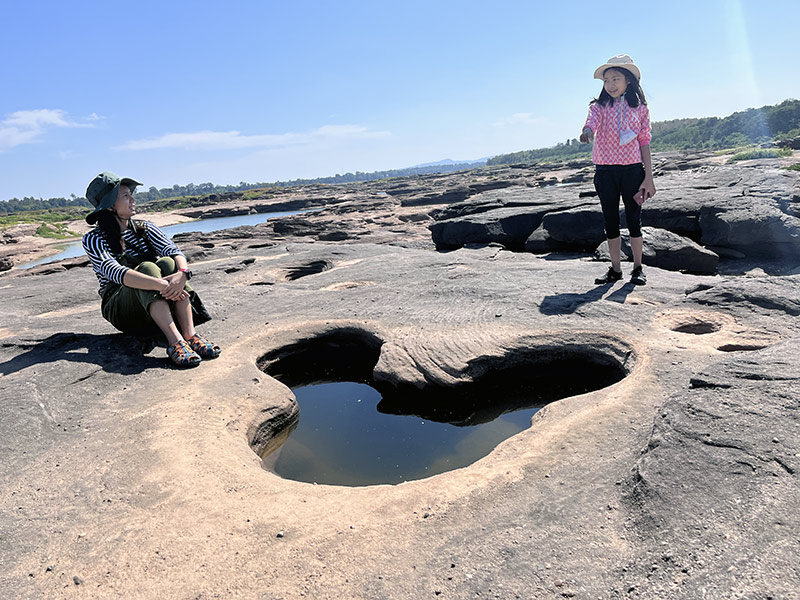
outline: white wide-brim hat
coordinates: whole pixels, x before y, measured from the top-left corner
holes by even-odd
[[[621,54],[610,58],[607,62],[596,69],[594,73],[594,78],[602,80],[604,71],[609,68],[624,68],[628,70],[639,80],[641,80],[641,73],[639,69],[635,64],[632,58],[626,54]]]

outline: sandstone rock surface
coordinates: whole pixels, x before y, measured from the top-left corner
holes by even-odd
[[[753,257],[745,234],[713,240],[742,253],[742,258],[721,257],[716,275],[699,275],[650,266],[647,286],[594,286],[591,281],[606,268],[586,251],[516,252],[491,243],[438,252],[427,226],[439,214],[483,215],[519,209],[523,200],[544,216],[591,204],[590,183],[541,188],[549,174],[508,168],[288,192],[324,209],[289,221],[176,238],[191,260],[195,285],[214,318],[200,331],[223,346],[223,355],[187,373],[168,366],[161,345],[116,333],[100,317],[95,278],[84,258],[1,274],[0,433],[0,588],[8,598],[284,598],[796,598],[800,583],[795,559],[800,551],[800,365],[797,358],[800,309],[800,257],[788,232],[796,225],[790,212],[797,176],[771,163],[755,167],[723,167],[701,155],[657,157],[658,227],[704,244],[704,207],[722,219],[738,196],[782,212],[780,231],[767,228],[763,242],[785,249],[782,262]],[[397,485],[342,487],[288,481],[265,469],[255,451],[275,442],[299,410],[289,387],[262,371],[297,344],[312,344],[330,335],[348,340],[347,350],[374,352],[373,377],[389,385],[434,390],[469,384],[497,369],[574,351],[625,371],[617,384],[552,402],[534,415],[530,428],[508,439],[487,456],[465,468]],[[468,190],[466,199],[450,206],[438,201],[451,189]],[[347,234],[340,242],[322,239],[333,231]]]

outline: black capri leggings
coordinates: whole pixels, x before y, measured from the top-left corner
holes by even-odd
[[[620,236],[619,200],[621,195],[624,204],[627,227],[631,237],[641,237],[641,206],[637,204],[633,197],[638,191],[645,177],[644,166],[640,163],[629,165],[596,165],[596,171],[594,177],[594,185],[600,200],[604,218],[605,230],[607,239],[613,239]]]

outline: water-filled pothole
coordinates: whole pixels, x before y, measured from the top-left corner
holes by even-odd
[[[367,332],[346,329],[294,344],[269,353],[259,359],[260,368],[293,389],[299,405],[299,417],[277,434],[286,441],[255,448],[264,460],[265,467],[288,479],[325,484],[356,486],[409,481],[467,466],[490,453],[500,442],[529,427],[532,414],[553,400],[601,389],[623,379],[630,367],[613,354],[605,354],[597,348],[527,348],[513,357],[485,357],[477,361],[483,374],[470,384],[455,387],[399,388],[372,379],[372,371],[379,358],[381,341]]]
[[[300,415],[296,426],[282,446],[273,453],[262,456],[265,466],[284,478],[298,481],[350,486],[396,483],[423,478],[471,464],[486,455],[502,441],[528,427],[535,408],[505,414],[490,422],[462,427],[411,415],[396,415],[381,412],[382,394],[368,384],[353,382],[333,382],[300,387],[293,390],[300,407]]]

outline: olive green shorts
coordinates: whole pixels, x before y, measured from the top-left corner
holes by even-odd
[[[102,316],[117,329],[123,332],[139,335],[149,335],[160,331],[149,313],[149,306],[153,301],[164,299],[158,291],[137,289],[121,285],[113,285],[106,288],[102,297],[101,308]],[[154,262],[146,261],[136,265],[135,270],[152,277],[161,278],[175,273],[177,269],[174,259],[170,257],[161,257]],[[187,283],[184,288],[189,294],[193,309],[194,325],[207,321],[210,317],[198,296]]]

